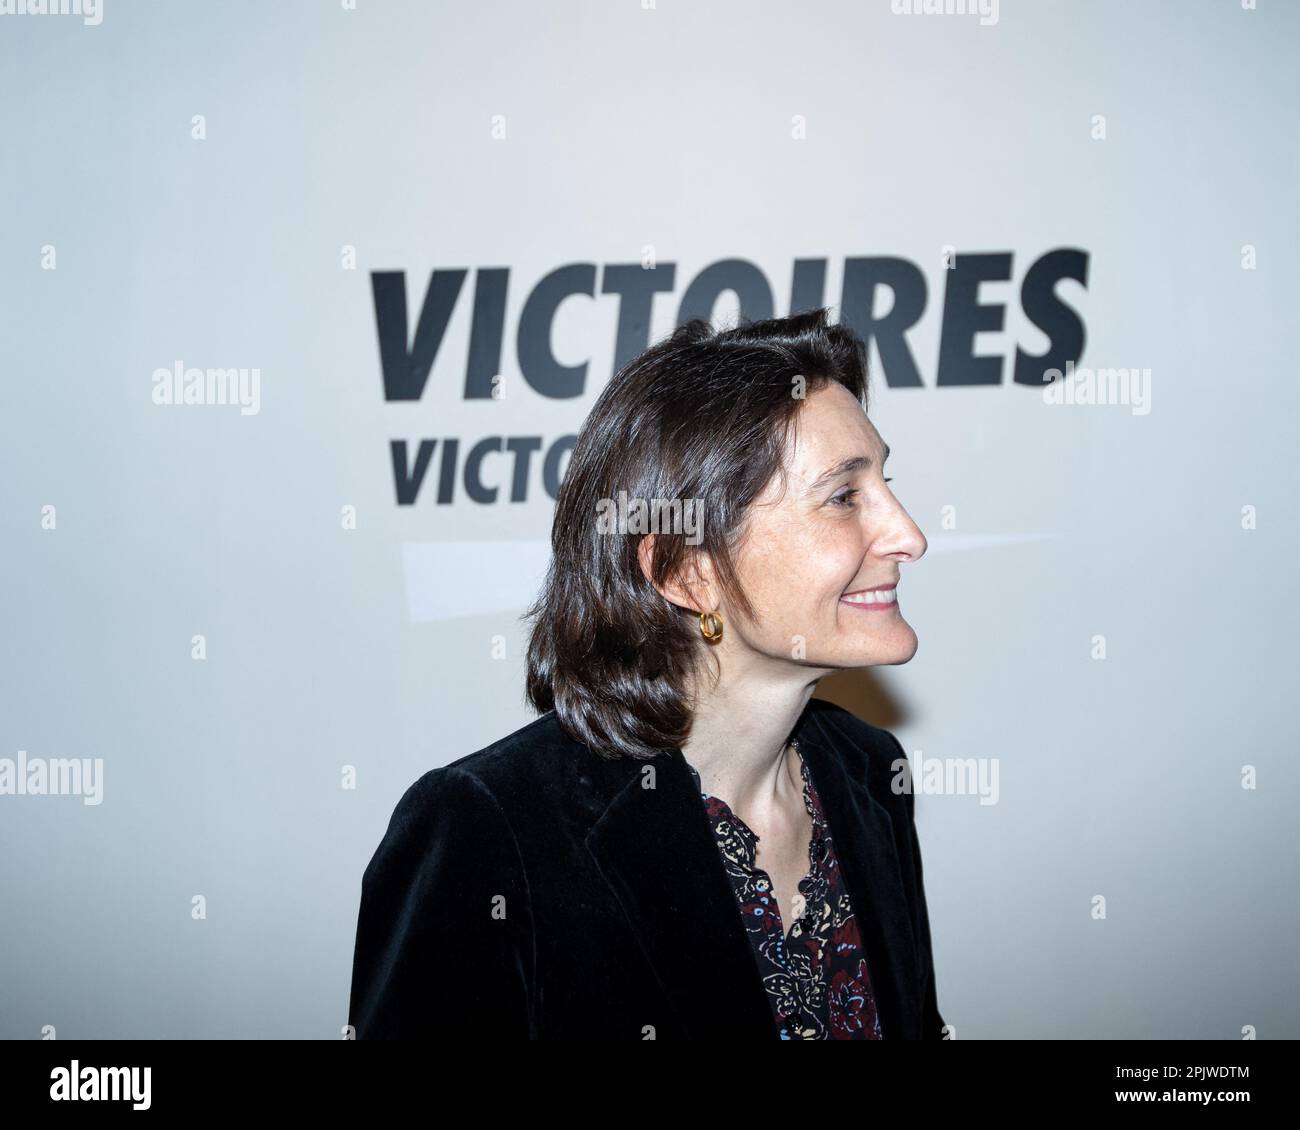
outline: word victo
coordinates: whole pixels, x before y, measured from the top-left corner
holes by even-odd
[[[658,533],[685,534],[685,544],[698,545],[702,539],[701,516],[704,500],[696,498],[680,499],[647,499],[636,497],[629,499],[626,491],[620,490],[617,499],[603,498],[596,503],[597,532],[601,534],[641,534]]]
[[[161,405],[240,405],[240,415],[257,414],[260,409],[260,368],[246,369],[186,368],[181,360],[175,360],[172,369],[159,368],[153,371],[153,403]]]
[[[541,451],[545,443],[541,436],[489,436],[475,442],[461,460],[459,438],[420,439],[412,460],[406,440],[389,441],[398,506],[408,506],[416,503],[439,441],[442,445],[432,488],[438,505],[454,503],[457,483],[461,483],[463,495],[475,504],[494,504],[508,486],[510,502],[527,502],[532,478],[533,455]],[[552,442],[540,460],[543,489],[553,502],[557,497],[567,457],[576,443],[577,436],[569,433]],[[489,455],[500,455],[509,469],[494,460],[485,479],[484,463]]]
[[[999,16],[999,0],[891,0],[890,7],[891,13],[897,15],[980,15],[979,23],[984,27],[997,24]]]
[[[79,15],[83,17],[83,23],[88,26],[97,26],[102,22],[103,12],[101,0],[0,0],[0,16],[15,15]]]
[[[897,758],[891,764],[894,774],[890,788],[897,794],[912,792],[924,794],[951,795],[979,795],[981,806],[996,804],[998,799],[998,758],[926,758],[918,749],[915,766],[906,758]]]
[[[1132,405],[1132,415],[1147,415],[1151,408],[1151,369],[1107,368],[1097,369],[1075,368],[1073,362],[1067,361],[1064,373],[1056,369],[1045,370],[1044,377],[1051,382],[1044,385],[1042,393],[1044,403],[1050,405]]]
[[[81,1067],[78,1060],[73,1059],[68,1067],[57,1067],[51,1070],[50,1097],[52,1101],[131,1101],[133,1109],[142,1110],[149,1109],[151,1104],[151,1067]]]
[[[82,795],[84,805],[97,805],[102,802],[103,758],[73,758],[51,759],[38,758],[28,759],[27,751],[18,751],[18,759],[0,758],[0,795]]]

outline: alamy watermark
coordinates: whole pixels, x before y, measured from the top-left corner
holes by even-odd
[[[915,753],[915,764],[906,757],[895,759],[891,765],[894,775],[891,781],[891,789],[895,794],[912,793],[943,795],[977,795],[981,806],[997,804],[999,794],[999,758],[927,758],[918,749]]]
[[[81,16],[86,26],[97,26],[102,22],[103,16],[102,0],[0,0],[0,16],[25,15],[64,15]]]
[[[260,411],[260,368],[223,369],[186,367],[178,358],[171,369],[159,368],[153,371],[152,402],[161,405],[214,405],[239,404],[241,415],[254,415]]]
[[[52,1101],[93,1101],[130,1102],[133,1109],[146,1110],[151,1108],[151,1067],[97,1067],[89,1065],[82,1066],[79,1060],[73,1058],[68,1066],[58,1066],[51,1070],[49,1096]]]
[[[699,545],[702,539],[703,500],[698,498],[670,499],[629,497],[626,491],[620,490],[617,499],[603,498],[596,503],[597,532],[601,534],[685,534],[686,545]]]
[[[1042,389],[1043,403],[1049,405],[1132,405],[1132,415],[1147,415],[1151,409],[1151,368],[1111,368],[1095,369],[1074,367],[1073,361],[1067,360],[1065,371],[1053,368],[1044,370],[1044,377],[1048,379]]]
[[[999,0],[890,0],[891,13],[897,15],[954,15],[961,16],[978,15],[981,26],[989,26],[997,24],[999,19]]]
[[[98,805],[102,802],[103,784],[103,758],[28,758],[26,750],[18,751],[17,759],[0,758],[0,795],[81,795],[85,805]]]

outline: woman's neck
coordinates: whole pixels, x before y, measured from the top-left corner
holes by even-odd
[[[681,750],[686,760],[699,773],[703,791],[726,802],[733,812],[752,827],[765,826],[783,813],[802,810],[802,780],[798,758],[786,743],[823,673],[819,670],[813,678],[792,679],[787,672],[783,680],[750,672],[746,677],[713,681],[711,674],[704,676],[701,686],[693,692],[695,701],[692,729]]]

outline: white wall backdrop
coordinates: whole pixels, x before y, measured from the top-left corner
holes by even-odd
[[[0,1037],[339,1037],[346,1013],[360,876],[407,784],[525,723],[522,611],[544,567],[552,506],[543,461],[582,421],[626,341],[657,339],[699,298],[690,285],[714,263],[748,262],[746,314],[770,287],[772,313],[790,313],[797,262],[823,261],[822,287],[799,292],[856,318],[888,318],[893,291],[863,295],[852,279],[893,259],[924,301],[903,334],[921,385],[873,346],[872,417],[892,448],[893,487],[931,542],[899,590],[922,643],[911,664],[828,678],[821,693],[894,730],[917,761],[969,758],[996,777],[997,795],[923,794],[917,803],[942,1012],[961,1037],[1299,1037],[1297,952],[1296,515],[1296,4],[1013,0],[969,14],[903,14],[901,2],[613,2],[104,2],[96,16],[31,12],[0,4],[2,420],[0,754],[15,782],[44,760],[86,759],[82,795],[0,794]],[[1055,404],[1013,378],[1017,349],[1042,355],[1052,344],[1026,294],[1083,325],[1082,367],[1136,373],[1127,403]],[[389,377],[427,380],[418,399],[386,400],[374,275],[402,272],[412,357]],[[156,370],[246,369],[245,404],[164,404]],[[434,441],[416,501],[399,505],[391,442]],[[1064,248],[1086,257],[1086,280],[1024,286],[1032,265]],[[467,373],[500,378],[502,397],[466,396]],[[992,383],[940,381],[946,316],[951,369]],[[465,482],[467,452],[495,436],[493,449]],[[723,290],[712,314],[729,323],[741,300]],[[657,287],[643,317],[626,287]],[[584,291],[547,305],[548,285]]]

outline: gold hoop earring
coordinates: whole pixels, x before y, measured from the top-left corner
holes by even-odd
[[[723,633],[723,622],[721,616],[716,612],[700,612],[700,628],[703,638],[710,642],[720,639]]]

